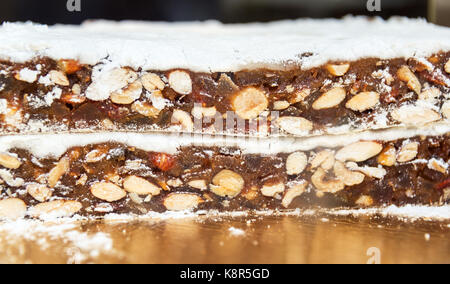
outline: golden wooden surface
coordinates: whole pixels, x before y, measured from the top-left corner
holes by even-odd
[[[375,256],[366,254],[379,249],[381,263],[450,263],[450,230],[449,223],[424,222],[405,223],[393,220],[336,218],[331,219],[284,216],[285,217],[231,218],[213,218],[156,220],[127,223],[113,223],[95,222],[80,224],[62,234],[53,233],[52,229],[47,230],[37,229],[30,230],[31,234],[21,237],[4,231],[0,232],[0,263],[7,263],[239,263],[366,263]],[[103,238],[96,244],[95,237],[98,232],[104,233],[109,243]],[[90,239],[90,244],[86,246],[82,238]],[[93,246],[98,246],[99,251],[93,250]]]

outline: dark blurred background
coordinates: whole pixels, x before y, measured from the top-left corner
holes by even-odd
[[[120,20],[125,19],[163,21],[182,21],[215,19],[228,23],[277,20],[304,17],[320,18],[327,17],[341,17],[349,14],[379,16],[386,18],[395,15],[426,18],[450,25],[450,0],[114,0],[0,0],[0,21],[31,21],[48,24],[62,23],[71,24],[78,24],[87,19],[103,19]],[[381,11],[368,11],[366,2],[373,2],[380,1]],[[69,12],[66,6],[68,2],[73,3],[73,7],[77,7],[78,1],[81,5],[81,12]]]

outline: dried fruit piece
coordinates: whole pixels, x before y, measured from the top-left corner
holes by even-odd
[[[284,192],[285,188],[285,187],[284,183],[280,182],[279,182],[275,184],[269,183],[264,184],[261,190],[262,195],[269,197],[275,197],[277,194],[282,193]]]
[[[436,121],[441,119],[441,116],[435,111],[431,109],[422,106],[410,105],[404,105],[399,108],[395,109],[391,114],[394,119],[400,122],[405,124],[410,125],[424,124]]]
[[[249,87],[244,89],[239,92],[232,98],[231,103],[233,109],[240,118],[245,119],[253,119],[259,116],[263,111],[267,109],[269,103],[267,99],[266,94],[262,91],[253,87]]]
[[[201,179],[199,180],[193,180],[189,182],[188,181],[188,185],[192,187],[204,191],[202,190],[207,190],[207,188],[208,188],[205,180]]]
[[[350,64],[346,64],[328,64],[326,67],[326,68],[333,76],[337,76],[339,77],[345,75],[348,71],[350,67]]]
[[[139,81],[135,81],[125,88],[119,91],[115,92],[113,92],[110,96],[110,98],[113,103],[120,104],[124,104],[124,105],[133,103],[135,101],[140,98],[142,91],[142,85]]]
[[[7,168],[12,169],[18,169],[21,165],[22,164],[19,159],[12,155],[8,153],[0,153],[0,165]]]
[[[62,59],[58,61],[58,66],[61,70],[67,74],[73,74],[80,70],[81,70],[82,66],[80,65],[78,61],[70,59]]]
[[[161,111],[161,110],[158,109],[149,104],[150,103],[137,101],[133,103],[131,107],[132,111],[136,112],[147,117],[154,118],[158,117]]]
[[[324,150],[316,154],[313,159],[311,161],[311,168],[314,169],[320,166],[325,170],[329,170],[333,167],[335,163],[335,159],[334,154],[332,151],[328,150]]]
[[[159,187],[150,182],[143,178],[135,176],[129,176],[124,180],[123,185],[124,189],[128,192],[137,194],[138,195],[150,195],[155,196],[160,194],[161,190]]]
[[[0,219],[14,220],[19,219],[25,217],[27,210],[26,204],[21,199],[15,198],[8,198],[10,199],[5,199],[0,201]]]
[[[362,162],[367,160],[377,155],[381,152],[383,148],[381,144],[376,142],[368,141],[360,141],[362,142],[357,142],[349,145],[345,147],[338,151],[336,155],[336,159],[343,162],[347,161]]]
[[[70,217],[72,216],[82,209],[82,205],[80,202],[69,200],[58,200],[39,204],[30,209],[29,214],[33,217],[37,218],[37,217],[45,219],[46,218],[55,218]]]
[[[173,168],[174,165],[176,160],[174,156],[168,154],[162,153],[154,153],[150,155],[150,160],[154,166],[164,172],[168,171]]]
[[[396,150],[394,146],[392,145],[390,145],[386,147],[385,148],[382,152],[378,157],[377,160],[379,164],[390,167],[396,164]]]
[[[401,163],[406,162],[408,162],[412,160],[417,156],[418,152],[419,143],[417,142],[411,142],[409,143],[404,143],[399,152],[397,157],[397,161]]]
[[[336,87],[326,92],[319,97],[312,105],[313,109],[318,110],[327,109],[331,108],[336,107],[344,100],[346,96],[346,92],[344,88],[340,87]]]
[[[40,202],[44,202],[48,200],[52,195],[52,190],[45,185],[41,184],[34,183],[32,184],[27,185],[26,189],[28,193],[29,194],[36,200]]]
[[[361,184],[364,180],[365,177],[363,173],[348,170],[345,165],[341,162],[337,160],[334,166],[334,172],[336,177],[340,180],[347,186],[351,186]]]
[[[58,182],[62,176],[68,172],[70,167],[70,161],[68,157],[63,157],[57,164],[50,172],[48,178],[48,184],[51,188],[55,187]]]
[[[144,74],[141,78],[141,81],[143,86],[147,91],[151,92],[155,90],[162,90],[165,88],[165,84],[162,80],[157,74],[151,73],[146,73],[148,74]]]
[[[306,190],[307,185],[308,187],[308,183],[306,181],[302,181],[302,182],[291,185],[286,191],[281,203],[283,207],[288,208],[289,206],[296,197],[301,196]]]
[[[60,71],[53,70],[49,72],[48,76],[52,83],[62,86],[69,86],[70,84],[69,80],[65,74]]]
[[[182,130],[186,131],[187,132],[192,132],[194,129],[194,125],[190,115],[186,112],[181,110],[174,110],[171,120],[171,123],[174,124],[178,124],[182,126]]]
[[[336,180],[326,180],[326,173],[322,168],[318,168],[311,178],[311,181],[316,188],[321,192],[334,193],[341,191],[345,188],[345,184],[340,180],[334,179]]]
[[[283,130],[290,134],[299,135],[305,135],[309,133],[313,128],[313,123],[310,121],[306,119],[301,117],[285,116],[286,117],[281,117],[276,120],[276,125]]]
[[[363,92],[358,94],[352,98],[346,103],[346,107],[355,111],[363,112],[367,110],[372,109],[379,103],[380,99],[380,94],[376,92]]]
[[[230,170],[223,170],[214,177],[210,186],[211,191],[217,195],[224,197],[228,197],[232,198],[236,196],[241,192],[244,187],[244,180],[242,176]]]
[[[167,196],[164,201],[164,205],[168,211],[181,211],[192,210],[196,208],[199,204],[203,202],[202,198],[194,194],[182,193],[172,193]]]
[[[192,93],[192,80],[190,76],[187,72],[179,70],[178,70],[171,72],[168,76],[169,86],[177,93],[182,95],[186,95]]]
[[[99,199],[111,202],[117,201],[123,199],[126,195],[126,191],[114,184],[109,182],[100,182],[93,184],[90,189],[92,194]]]
[[[302,173],[305,169],[307,165],[308,160],[307,155],[301,152],[296,152],[289,155],[286,161],[286,166],[287,174],[290,175],[296,175]]]
[[[447,73],[450,74],[450,58],[445,65],[445,67],[444,68]]]
[[[397,75],[400,80],[406,83],[409,88],[418,94],[422,93],[421,92],[422,87],[420,82],[414,73],[410,70],[408,66],[404,65],[406,66],[402,66],[397,72]]]

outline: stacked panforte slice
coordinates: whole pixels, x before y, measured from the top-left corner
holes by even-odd
[[[0,29],[0,172],[1,184],[0,218],[34,218],[72,216],[100,217],[111,213],[144,215],[148,213],[185,210],[208,211],[284,210],[315,207],[374,207],[413,204],[440,206],[448,203],[450,198],[449,160],[450,156],[450,29],[432,25],[420,20],[347,18],[341,20],[300,20],[265,24],[225,25],[214,22],[176,24],[96,21],[79,26],[44,26],[32,24],[4,24]]]

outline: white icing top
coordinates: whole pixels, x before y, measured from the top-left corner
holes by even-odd
[[[183,23],[114,22],[102,21],[87,22],[80,26],[55,26],[51,27],[29,23],[5,23],[0,29],[0,58],[18,62],[24,62],[36,56],[46,56],[56,59],[64,58],[77,59],[86,64],[96,64],[106,58],[115,66],[127,66],[149,70],[166,70],[176,68],[183,68],[201,72],[237,71],[248,68],[264,67],[276,69],[285,69],[293,65],[298,65],[305,69],[321,65],[331,60],[353,60],[366,57],[378,57],[384,59],[397,57],[426,56],[436,52],[450,50],[450,28],[439,27],[422,20],[396,18],[386,21],[379,19],[369,20],[363,17],[347,17],[341,20],[322,20],[302,19],[294,21],[283,21],[264,24],[250,24],[224,25],[214,21]]]

